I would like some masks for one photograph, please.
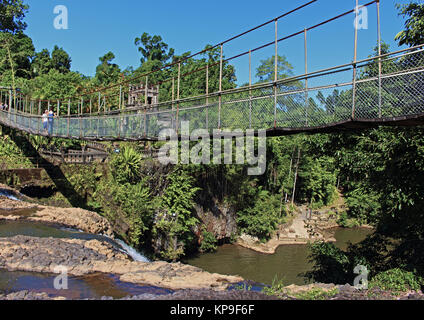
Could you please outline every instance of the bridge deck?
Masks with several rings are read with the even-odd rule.
[[[364,60],[275,82],[267,83],[191,98],[160,103],[148,108],[134,108],[107,114],[60,117],[54,119],[50,136],[77,139],[102,141],[107,140],[158,140],[161,135],[173,132],[181,137],[213,135],[216,130],[267,130],[269,136],[289,135],[303,132],[310,133],[321,133],[368,128],[384,125],[419,126],[424,124],[424,50],[415,48]],[[0,123],[32,134],[47,136],[40,116],[12,111],[0,111]]]

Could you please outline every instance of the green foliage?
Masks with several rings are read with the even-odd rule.
[[[345,252],[339,249],[332,243],[317,242],[309,245],[311,252],[310,257],[310,262],[314,264],[312,271],[304,273],[304,276],[310,280],[310,281],[324,283],[345,284],[353,281],[353,268],[349,259]]]
[[[128,240],[130,244],[136,247],[147,244],[148,236],[152,227],[156,205],[151,196],[150,190],[146,180],[142,180],[135,184],[125,183],[120,183],[110,179],[106,181],[104,180],[99,184],[94,196],[95,202],[100,204],[101,209],[106,217],[112,221],[123,219],[129,224]]]
[[[23,20],[28,9],[28,5],[24,4],[22,0],[2,0],[0,3],[0,32],[7,32],[14,33],[23,31],[28,26]]]
[[[271,238],[273,232],[281,221],[281,217],[279,213],[280,209],[280,202],[278,196],[274,196],[266,191],[260,191],[253,207],[250,207],[238,213],[237,222],[240,228],[241,232],[257,237],[262,240],[267,240]]]
[[[109,52],[99,59],[101,63],[96,68],[96,74],[94,80],[95,83],[99,85],[108,85],[114,82],[118,81],[121,74],[121,70],[117,64],[113,64],[111,61],[115,59],[115,55],[111,52]]]
[[[260,80],[260,82],[267,82],[274,81],[275,77],[275,55],[265,60],[261,60],[260,65],[256,71],[256,75]],[[282,56],[277,56],[277,74],[279,80],[284,79],[292,75],[293,66],[287,61],[286,57]]]
[[[80,92],[84,79],[80,74],[73,72],[62,73],[56,69],[52,69],[46,74],[40,75],[30,82],[26,83],[24,89],[35,99],[58,99],[75,95]],[[68,104],[63,100],[60,105],[60,114],[67,114]],[[76,112],[77,105],[76,107],[75,103],[72,107],[71,112]],[[42,106],[47,110],[47,105],[45,104]]]
[[[334,159],[329,157],[324,157],[316,159],[309,157],[305,157],[299,175],[301,182],[302,193],[305,200],[309,200],[311,204],[315,205],[314,208],[330,205],[335,198],[336,192],[337,173],[334,169]]]
[[[162,204],[164,208],[170,215],[174,215],[177,217],[177,221],[181,223],[181,231],[186,232],[198,222],[197,218],[193,217],[194,198],[196,194],[200,189],[194,186],[194,179],[184,170],[180,167],[177,167],[168,177],[169,184],[164,193],[162,199]]]
[[[135,38],[135,45],[138,46],[138,50],[142,55],[141,62],[150,61],[156,60],[164,63],[173,57],[174,53],[174,49],[168,49],[168,45],[162,41],[162,37],[157,35],[152,37],[148,33],[144,32],[140,38]]]
[[[87,200],[89,195],[93,194],[97,187],[98,179],[103,175],[96,173],[96,169],[95,165],[88,165],[83,167],[77,166],[68,166],[66,173],[68,180],[71,184],[74,190],[82,196]]]
[[[128,184],[124,184],[114,189],[111,195],[119,208],[124,212],[130,223],[130,228],[129,239],[131,244],[137,247],[143,242],[146,231],[150,230],[153,222],[154,210],[150,197],[150,191],[144,180],[135,185]]]
[[[380,202],[379,195],[374,192],[370,190],[365,190],[361,188],[358,188],[346,193],[346,202],[349,209],[348,217],[353,218],[361,224],[371,223],[377,221],[381,208]]]
[[[361,222],[358,220],[354,218],[349,218],[347,212],[343,212],[340,216],[337,222],[341,227],[348,228],[352,228],[357,227],[361,225]]]
[[[128,146],[123,148],[120,153],[113,156],[110,165],[112,169],[112,173],[117,183],[133,183],[137,182],[140,178],[140,170],[142,162],[142,158],[141,154],[137,152],[134,148]]]
[[[199,251],[200,250],[203,253],[216,251],[217,247],[217,240],[214,235],[215,234],[205,231],[203,231],[202,234],[202,240]]]
[[[22,33],[18,33],[14,35],[8,33],[0,32],[0,81],[2,85],[16,87],[19,82],[20,84],[19,78],[28,79],[31,77],[31,59],[34,53],[34,46],[31,38]]]
[[[164,243],[161,247],[161,257],[168,260],[174,260],[179,258],[186,253],[184,250],[192,246],[194,239],[193,227],[199,222],[194,213],[194,198],[200,189],[194,186],[194,178],[186,171],[180,167],[176,167],[168,176],[168,185],[163,193],[160,206],[163,212],[157,216],[153,230],[154,237],[165,239]]]
[[[280,279],[279,280],[277,276],[275,276],[272,282],[271,286],[263,288],[262,292],[270,296],[277,296],[281,294],[285,293],[285,288],[286,286],[284,278]]]
[[[411,1],[409,4],[397,5],[397,7],[400,11],[400,15],[406,18],[405,26],[404,30],[397,34],[395,40],[399,41],[399,45],[404,45],[413,46],[421,44],[424,42],[424,37],[423,33],[424,25],[424,4],[420,3],[416,1]]]
[[[405,271],[398,268],[394,268],[380,273],[373,277],[369,283],[369,289],[375,288],[379,288],[383,290],[395,292],[405,292],[413,290],[418,292],[424,284],[423,278],[417,276],[412,272]]]
[[[335,288],[327,291],[323,289],[317,287],[307,291],[295,294],[294,293],[294,297],[301,300],[314,301],[322,300],[326,300],[332,297],[333,297],[339,293],[339,289]]]
[[[47,74],[53,69],[63,74],[70,72],[71,64],[71,59],[67,52],[60,48],[56,45],[53,50],[50,57],[50,52],[46,49],[44,49],[40,52],[36,53],[34,58],[32,62],[32,70],[35,76]]]

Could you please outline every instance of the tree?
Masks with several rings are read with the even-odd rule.
[[[61,73],[66,73],[70,71],[72,61],[68,53],[62,48],[59,48],[56,44],[53,50],[51,56],[53,68],[57,70]]]
[[[109,52],[99,59],[101,63],[97,66],[96,71],[95,80],[98,84],[107,85],[114,82],[119,80],[121,73],[120,67],[116,64],[111,63],[115,59],[115,55],[111,52]]]
[[[424,43],[424,4],[420,4],[416,2],[411,2],[411,3],[403,5],[398,4],[397,7],[400,11],[399,15],[405,18],[407,18],[405,22],[405,29],[396,35],[395,40],[399,41],[399,45],[405,45],[412,46],[419,45]]]
[[[142,64],[146,61],[152,61],[156,60],[165,63],[169,60],[174,56],[174,49],[168,49],[168,44],[162,41],[162,37],[157,35],[151,36],[148,33],[144,32],[139,39],[138,36],[135,40],[135,45],[138,46],[138,51],[142,54],[142,58],[140,60]]]
[[[265,60],[261,60],[261,65],[257,68],[256,73],[256,77],[260,78],[260,82],[267,82],[274,81],[275,77],[275,55]],[[282,56],[278,56],[277,60],[277,68],[278,80],[288,78],[292,73],[293,66],[287,61],[286,57]]]
[[[62,99],[60,108],[60,113],[63,114],[67,113],[67,101],[64,101],[63,99],[75,96],[81,93],[85,79],[81,74],[74,72],[70,72],[63,74],[55,69],[51,69],[47,74],[43,74],[28,82],[24,89],[28,92],[31,97],[35,99],[57,99]],[[77,112],[77,105],[73,103],[71,113]]]
[[[48,49],[44,49],[36,54],[32,62],[32,70],[35,76],[47,74],[53,69],[58,71],[63,74],[69,72],[71,67],[71,59],[67,52],[61,48],[60,49],[56,44],[51,55]]]
[[[35,76],[42,75],[50,73],[49,72],[52,68],[52,63],[49,50],[48,49],[44,49],[41,51],[36,53],[34,58],[32,62],[32,70]]]
[[[22,33],[13,34],[2,32],[0,34],[0,78],[1,83],[8,85],[12,84],[14,91],[16,87],[16,77],[25,78],[27,79],[31,77],[31,59],[34,54],[34,47],[31,39]]]
[[[14,34],[22,31],[26,29],[27,25],[23,20],[25,16],[25,14],[28,10],[28,5],[24,4],[22,0],[2,0],[0,3],[0,32],[5,32]]]

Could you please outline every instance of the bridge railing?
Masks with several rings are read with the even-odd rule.
[[[51,136],[91,140],[157,139],[162,130],[171,129],[183,136],[190,134],[195,130],[202,129],[213,135],[213,130],[236,129],[267,129],[271,130],[288,129],[298,131],[332,125],[349,120],[361,120],[378,121],[424,114],[424,50],[419,47],[367,59],[308,74],[290,78],[271,83],[258,84],[223,92],[219,95],[213,94],[154,105],[149,108],[142,108],[115,114],[107,114],[98,116],[56,117],[53,122]],[[48,130],[44,130],[41,117],[11,110],[0,112],[0,123],[34,134],[49,135]],[[354,69],[356,77],[352,77]],[[189,129],[184,125],[189,123]]]

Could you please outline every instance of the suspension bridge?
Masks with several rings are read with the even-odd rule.
[[[308,68],[308,36],[310,31],[320,28],[346,16],[358,17],[358,7],[317,24],[281,38],[278,37],[278,22],[286,16],[313,4],[314,0],[267,22],[209,48],[144,75],[89,92],[83,92],[79,96],[47,99],[35,99],[10,88],[1,88],[3,105],[8,105],[0,111],[0,124],[36,135],[97,141],[129,141],[158,140],[164,129],[171,129],[181,138],[187,135],[218,135],[230,130],[266,130],[268,137],[301,133],[326,133],[335,131],[368,128],[383,125],[417,126],[424,125],[424,45],[382,54],[379,0],[373,1],[362,7],[376,7],[378,30],[377,35],[378,51],[373,57],[357,60],[358,28],[352,28],[355,33],[354,59],[343,64],[311,72]],[[278,44],[294,37],[304,37],[305,73],[299,75],[279,78],[278,69]],[[274,40],[224,60],[223,52],[225,45],[271,23],[275,26]],[[227,90],[223,90],[223,67],[225,63],[244,56],[249,58],[249,85]],[[264,83],[252,83],[252,53],[275,46],[274,80]],[[204,94],[181,98],[181,83],[192,74],[204,74]],[[210,61],[200,68],[184,74],[182,70],[186,60],[214,49],[220,52],[219,61]],[[43,128],[42,112],[46,109],[56,112],[50,132]],[[148,82],[157,73],[169,74],[169,68],[176,68],[179,74],[156,83]],[[219,89],[210,93],[210,75],[214,69],[219,75]],[[171,91],[172,98],[162,102],[160,98],[164,88]],[[184,123],[189,125],[189,132],[181,132]]]

